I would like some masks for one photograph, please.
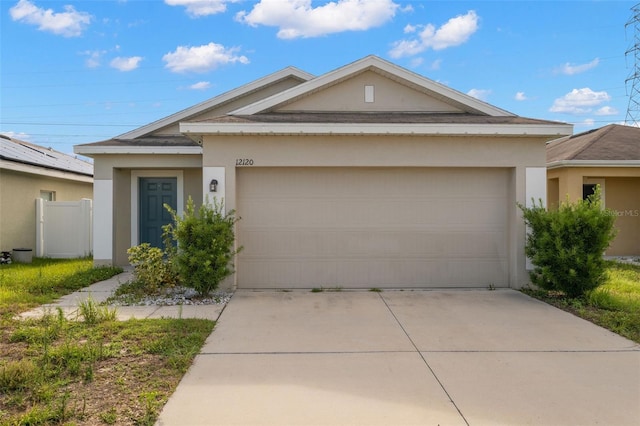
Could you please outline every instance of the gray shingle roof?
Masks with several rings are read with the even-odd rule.
[[[11,138],[5,135],[0,135],[0,159],[7,161],[41,167],[47,169],[56,170],[88,176],[93,176],[93,164],[76,158],[73,156],[27,142]]]
[[[200,121],[211,123],[325,123],[329,124],[338,123],[371,123],[382,124],[389,123],[410,124],[433,123],[476,124],[557,124],[557,122],[548,121],[515,116],[492,116],[476,114],[456,113],[392,112],[341,112],[337,113],[331,112],[306,112],[296,113],[285,112],[281,113],[264,113],[252,115],[227,115]]]
[[[547,163],[560,161],[583,160],[613,161],[640,160],[640,128],[621,125],[613,124],[550,142],[546,147]]]
[[[115,147],[138,146],[156,147],[158,146],[167,147],[176,146],[174,147],[183,146],[199,146],[196,142],[186,136],[178,135],[161,135],[157,136],[148,136],[131,139],[116,138],[93,143],[78,145],[79,146],[111,146]]]

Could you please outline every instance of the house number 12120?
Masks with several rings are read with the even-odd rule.
[[[253,159],[243,158],[245,159],[240,158],[238,159],[236,159],[236,166],[252,166],[254,165],[254,161]]]

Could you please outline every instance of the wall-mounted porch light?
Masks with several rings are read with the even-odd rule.
[[[210,183],[210,184],[209,188],[210,192],[217,192],[217,188],[218,182],[216,179],[212,179]]]

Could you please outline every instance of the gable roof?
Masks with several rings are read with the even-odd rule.
[[[252,115],[261,113],[270,112],[279,107],[338,83],[366,71],[373,71],[400,82],[415,89],[454,106],[467,113],[480,114],[495,116],[513,116],[513,114],[455,90],[373,55],[364,58],[318,77],[285,91],[231,112],[230,115]]]
[[[106,141],[76,145],[73,151],[84,155],[149,153],[166,154],[201,154],[202,134],[365,134],[372,135],[411,134],[526,136],[558,137],[571,134],[572,126],[565,123],[524,118],[462,93],[375,56],[367,57],[317,77],[293,67],[289,67],[152,123]],[[322,91],[327,94],[341,83],[367,75],[372,73],[404,87],[409,92],[417,94],[416,99],[424,98],[429,108],[423,109],[418,99],[417,111],[407,111],[402,105],[379,110],[356,111],[331,109],[331,102],[325,105],[325,111],[299,110],[300,102],[315,101],[314,95]]]
[[[628,162],[640,162],[640,128],[615,124],[611,124],[600,128],[552,141],[546,147],[548,167],[559,167],[570,164],[577,165],[619,165]]]
[[[93,165],[87,162],[66,154],[21,140],[15,139],[5,135],[0,135],[0,159],[4,168],[10,168],[15,169],[10,165],[26,165],[44,169],[70,173],[83,176],[93,177]]]
[[[421,135],[435,134],[444,135],[484,135],[556,137],[571,134],[572,126],[565,123],[524,118],[462,93],[375,56],[368,56],[362,59],[283,91],[232,111],[222,116],[180,123],[180,132],[199,142],[204,134],[301,134],[386,135],[390,134]],[[372,72],[415,91],[448,107],[440,111],[386,111],[382,110],[358,111],[326,110],[322,111],[288,109],[289,105],[294,105],[305,98],[310,98],[319,92],[356,77],[367,72]]]
[[[171,115],[118,136],[114,139],[133,139],[148,135],[153,132],[162,128],[181,121],[188,120],[209,110],[216,108],[241,96],[247,95],[264,87],[289,78],[299,79],[302,82],[312,79],[314,76],[295,67],[289,66],[279,71],[253,81],[238,88],[229,91]]]

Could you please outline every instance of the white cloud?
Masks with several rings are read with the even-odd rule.
[[[588,63],[576,65],[573,65],[568,62],[561,66],[556,69],[556,73],[557,72],[568,75],[572,75],[581,73],[596,67],[599,63],[599,58],[595,58],[594,60]]]
[[[166,62],[165,67],[176,73],[187,72],[195,72],[202,73],[210,71],[221,65],[238,62],[244,64],[249,64],[249,59],[245,56],[235,54],[240,48],[226,48],[222,45],[211,42],[209,44],[195,47],[181,46],[177,47],[175,51],[164,55],[162,60]]]
[[[189,89],[196,90],[205,90],[211,87],[211,83],[207,81],[201,81],[199,82],[194,84],[190,86],[189,85]]]
[[[401,40],[393,43],[393,47],[389,53],[391,57],[396,58],[415,55],[424,51],[430,48],[434,50],[441,50],[460,45],[466,42],[479,28],[478,24],[479,18],[475,11],[471,10],[464,15],[459,15],[450,19],[438,29],[432,24],[414,27],[412,26],[405,27],[405,34],[407,28],[422,28],[418,35],[418,38]]]
[[[135,70],[139,65],[143,58],[139,56],[134,56],[132,57],[117,57],[113,59],[110,63],[111,67],[119,70],[125,72]]]
[[[196,18],[198,17],[211,15],[221,13],[226,11],[226,4],[230,2],[234,2],[237,0],[165,0],[165,3],[170,6],[182,6],[186,7],[187,14],[192,17]]]
[[[443,61],[442,59],[436,59],[431,63],[430,68],[432,70],[439,70]]]
[[[0,134],[7,136],[11,138],[20,140],[25,141],[29,141],[31,140],[31,136],[29,134],[22,132],[4,131]]]
[[[38,26],[39,30],[49,32],[66,37],[71,37],[80,36],[84,30],[90,23],[93,18],[89,13],[76,11],[74,7],[69,5],[64,6],[65,11],[56,13],[51,9],[46,9],[38,7],[29,0],[20,0],[17,4],[10,9],[11,18],[15,21],[19,21]]]
[[[101,66],[101,57],[108,52],[104,50],[88,50],[80,53],[81,55],[88,56],[85,63],[88,68],[96,68]]]
[[[578,126],[585,127],[592,127],[595,125],[595,121],[593,119],[589,118],[588,118],[577,124]]]
[[[596,92],[589,88],[583,88],[579,89],[574,89],[570,92],[562,97],[555,100],[549,111],[554,112],[573,114],[584,114],[592,112],[593,108],[592,108],[610,100],[611,98],[606,91],[602,91]]]
[[[604,106],[595,111],[595,115],[602,116],[616,115],[619,111],[615,108],[610,106]]]
[[[406,34],[413,33],[417,31],[417,27],[413,25],[409,24],[407,25],[406,25],[403,31]]]
[[[424,61],[424,59],[419,57],[418,58],[414,58],[410,61],[410,65],[412,68],[416,68],[420,66]]]
[[[525,94],[524,92],[517,92],[514,98],[515,100],[519,101],[523,101],[528,100],[528,98]]]
[[[236,14],[236,20],[251,26],[263,25],[280,27],[276,37],[283,39],[303,38],[316,37],[346,31],[360,31],[379,26],[393,18],[399,5],[390,0],[338,0],[313,8],[310,0],[262,0],[249,12],[243,11]]]
[[[468,95],[483,101],[493,92],[491,90],[483,89],[475,89],[475,88],[468,91],[467,94]]]

